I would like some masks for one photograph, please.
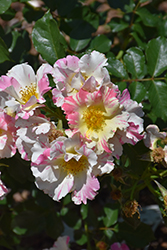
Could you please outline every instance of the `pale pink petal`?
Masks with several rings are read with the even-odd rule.
[[[150,124],[152,125],[148,125],[146,129],[145,137],[144,138],[144,142],[146,146],[147,147],[151,149],[154,149],[156,147],[156,143],[158,139],[165,139],[166,135],[167,136],[166,132],[160,132],[159,128],[157,127],[159,126],[154,125]]]
[[[98,179],[93,176],[93,177],[89,175],[87,175],[86,183],[83,186],[81,190],[77,192],[76,190],[73,192],[72,199],[74,202],[74,203],[78,205],[82,203],[87,204],[87,199],[93,200],[97,193],[96,192],[100,187],[100,185],[98,181]]]
[[[23,89],[25,86],[29,86],[30,84],[35,82],[36,80],[34,71],[31,66],[26,63],[21,64],[15,65],[12,69],[8,71],[7,75],[10,77],[12,77],[18,81],[21,87],[22,85]]]

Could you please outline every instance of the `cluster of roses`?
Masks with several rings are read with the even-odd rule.
[[[143,138],[143,117],[142,105],[130,99],[130,95],[127,88],[121,93],[116,85],[111,82],[107,68],[107,60],[104,55],[96,51],[94,51],[89,54],[83,55],[80,59],[75,56],[68,56],[65,58],[57,60],[54,65],[44,64],[39,68],[36,75],[31,66],[25,63],[14,66],[7,74],[0,77],[0,158],[11,157],[18,151],[23,159],[31,162],[31,168],[32,172],[35,177],[37,187],[49,195],[55,200],[59,200],[70,192],[72,193],[72,199],[75,204],[87,203],[87,199],[93,200],[100,186],[97,177],[106,173],[110,173],[114,168],[114,158],[118,159],[122,155],[123,149],[122,145],[126,143],[135,144]],[[60,107],[65,113],[69,128],[67,129],[58,129],[55,123],[45,116],[41,109],[46,107],[46,102],[43,95],[48,91],[52,92],[52,100],[56,107]],[[48,74],[52,75],[55,85],[54,89],[49,86]]]

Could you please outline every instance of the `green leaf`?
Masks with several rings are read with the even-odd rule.
[[[138,214],[137,213],[132,216],[134,217],[125,217],[127,216],[123,215],[123,220],[129,225],[135,229],[137,229],[137,228],[140,224],[141,222]]]
[[[146,246],[150,241],[154,239],[153,232],[150,226],[143,223],[139,223],[141,224],[135,229],[129,225],[125,222],[121,223],[120,223],[118,227],[119,227],[118,236],[120,239],[124,239],[128,245],[131,245],[135,247],[136,248],[142,248]]]
[[[167,121],[167,100],[166,96],[167,90],[167,83],[160,81],[150,81],[148,84],[148,90],[149,100],[151,104],[152,108],[152,112],[158,117],[159,117],[165,121]]]
[[[109,227],[116,223],[118,218],[118,209],[114,208],[110,205],[108,205],[104,207],[104,210],[106,217],[103,218],[103,222],[106,227]]]
[[[10,6],[12,2],[11,0],[1,0],[0,3],[0,14],[4,13]]]
[[[129,73],[132,75],[132,78],[138,78],[140,79],[144,77],[145,75],[145,69],[144,71],[145,63],[145,57],[141,49],[136,47],[131,47],[131,48],[127,50],[125,55],[124,56],[123,60]]]
[[[124,79],[124,78],[127,79],[128,77],[128,75],[124,66],[123,63],[120,63],[122,62],[112,57],[111,56],[108,60],[108,64],[107,69],[108,67],[109,73],[110,73],[115,76],[119,78]]]
[[[78,1],[74,0],[56,0],[57,9],[59,14],[61,17],[70,15],[73,10],[75,9],[76,5],[78,5]],[[46,0],[47,2],[49,1],[47,0]],[[53,3],[53,0],[52,1]]]
[[[90,38],[88,39],[77,40],[72,38],[70,38],[70,46],[72,50],[78,52],[84,49],[89,43],[91,39]]]
[[[45,216],[46,220],[46,231],[48,235],[54,239],[56,238],[63,233],[64,227],[61,219],[57,214],[55,211],[53,211],[51,212]]]
[[[145,49],[146,45],[146,44],[143,40],[142,38],[142,41],[136,32],[132,32],[131,34],[132,36],[135,40],[138,46],[142,48],[143,49]]]
[[[7,61],[11,61],[10,55],[7,47],[3,40],[0,38],[0,56],[1,54],[0,59],[0,63]]]
[[[75,230],[74,233],[75,242],[79,245],[84,245],[87,241],[87,237],[85,233],[81,232],[81,230]]]
[[[128,23],[123,21],[124,20],[117,18],[119,19],[113,20],[109,23],[108,24],[112,31],[113,32],[118,32],[123,30],[129,27],[129,24]]]
[[[147,26],[152,27],[156,26],[158,21],[159,21],[158,15],[151,13],[144,7],[143,8],[139,8],[136,12],[136,15],[137,13],[140,17],[143,23]]]
[[[108,229],[106,230],[104,230],[104,234],[110,239],[113,237],[114,233],[112,230]]]
[[[134,23],[132,27],[132,30],[137,32],[142,38],[146,38],[145,35],[144,31],[141,24],[139,23]]]
[[[6,21],[8,21],[15,17],[16,13],[16,11],[10,7],[7,11],[4,12],[6,13],[1,14],[1,18]]]
[[[41,18],[42,18],[43,14],[44,16],[44,11],[42,9],[38,8],[34,8],[33,6],[29,5],[25,5],[25,7],[23,9],[23,14],[24,18],[28,21],[26,22],[32,23],[30,22],[36,21]]]
[[[164,19],[162,18],[159,22],[157,27],[158,31],[158,34],[161,36],[165,36],[166,38],[167,34],[167,19],[166,18]]]
[[[153,39],[148,43],[148,45],[146,51],[146,56],[148,63],[148,72],[153,78],[153,76],[157,76],[163,73],[167,68],[167,39],[163,37],[157,37],[159,38]]]
[[[129,86],[129,88],[128,88],[130,92],[131,98],[139,103],[144,99],[146,94],[146,90],[144,84],[140,82],[132,82]]]
[[[53,18],[49,11],[42,17],[42,18],[37,21],[34,27],[32,34],[32,38],[35,48],[48,63],[53,64],[56,60],[65,56],[65,52],[66,44],[64,37],[61,34],[57,25],[57,23]]]
[[[97,13],[95,13],[91,12],[90,8],[87,6],[82,6],[82,16],[83,20],[89,23],[96,29],[98,28],[99,24],[99,15],[98,17]]]
[[[57,5],[57,1],[49,0],[43,0],[43,1],[50,10],[53,11],[56,9]]]
[[[13,232],[17,234],[18,235],[24,235],[26,233],[27,229],[25,228],[21,228],[17,226],[13,229]]]
[[[74,39],[81,40],[86,39],[90,39],[92,37],[92,33],[96,31],[96,30],[91,24],[84,20],[80,19],[75,19],[73,20],[68,23],[69,25],[72,29],[70,33],[70,37]]]
[[[82,204],[81,206],[81,210],[80,210],[82,217],[83,220],[87,218],[88,212],[88,205],[86,205]]]
[[[133,10],[135,7],[135,2],[132,0],[130,0],[127,6],[126,3],[124,7],[126,12],[127,13],[133,12]]]
[[[64,222],[70,227],[74,229],[78,229],[78,226],[80,229],[82,222],[80,217],[77,213],[76,215],[74,209],[69,209],[66,211],[61,212],[61,215]],[[74,215],[75,213],[75,217]]]
[[[123,91],[123,90],[127,88],[127,83],[122,81],[120,82],[116,82],[116,86],[117,84],[119,89],[122,93]]]
[[[95,37],[92,41],[90,45],[90,48],[98,51],[102,53],[105,53],[109,51],[111,47],[112,43],[111,40],[104,35],[99,35]]]

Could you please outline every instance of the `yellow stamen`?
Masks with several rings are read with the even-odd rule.
[[[89,130],[93,130],[97,132],[100,130],[102,130],[104,125],[105,125],[105,121],[104,112],[99,108],[101,107],[95,106],[91,106],[89,107],[85,110],[83,114],[83,118],[82,118],[86,124]]]
[[[20,93],[22,101],[24,102],[22,103],[27,103],[32,96],[35,96],[38,100],[39,95],[38,97],[37,88],[37,87],[35,83],[31,83],[30,86],[26,86],[23,90],[22,88],[19,93]]]
[[[153,161],[159,163],[163,161],[165,156],[165,153],[162,147],[158,147],[156,148],[152,151],[152,155]]]
[[[78,174],[78,173],[83,171],[83,170],[88,168],[89,164],[86,156],[83,155],[78,161],[73,158],[66,162],[63,158],[63,161],[61,165],[61,166],[64,170],[65,171],[69,174],[75,175]]]

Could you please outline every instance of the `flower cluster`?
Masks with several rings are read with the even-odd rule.
[[[0,78],[0,141],[1,139],[0,154],[1,158],[14,156],[17,148],[24,160],[31,161],[31,169],[36,180],[35,182],[38,188],[42,190],[55,200],[58,201],[69,193],[72,193],[72,199],[75,204],[87,203],[87,199],[93,200],[100,186],[97,176],[110,173],[114,168],[114,158],[119,159],[123,152],[122,144],[129,143],[134,145],[143,138],[143,117],[142,105],[131,99],[127,88],[121,93],[116,85],[111,82],[107,68],[107,60],[104,55],[96,51],[94,51],[79,58],[75,56],[70,56],[56,61],[53,67],[48,64],[43,64],[38,70],[36,75],[31,67],[26,63],[14,66],[8,73]],[[52,95],[53,105],[64,112],[68,125],[67,129],[58,126],[59,122],[55,122],[44,112],[47,108],[47,103],[43,95],[49,91]],[[48,74],[52,75],[55,86],[50,89]],[[57,117],[57,121],[62,119]]]

